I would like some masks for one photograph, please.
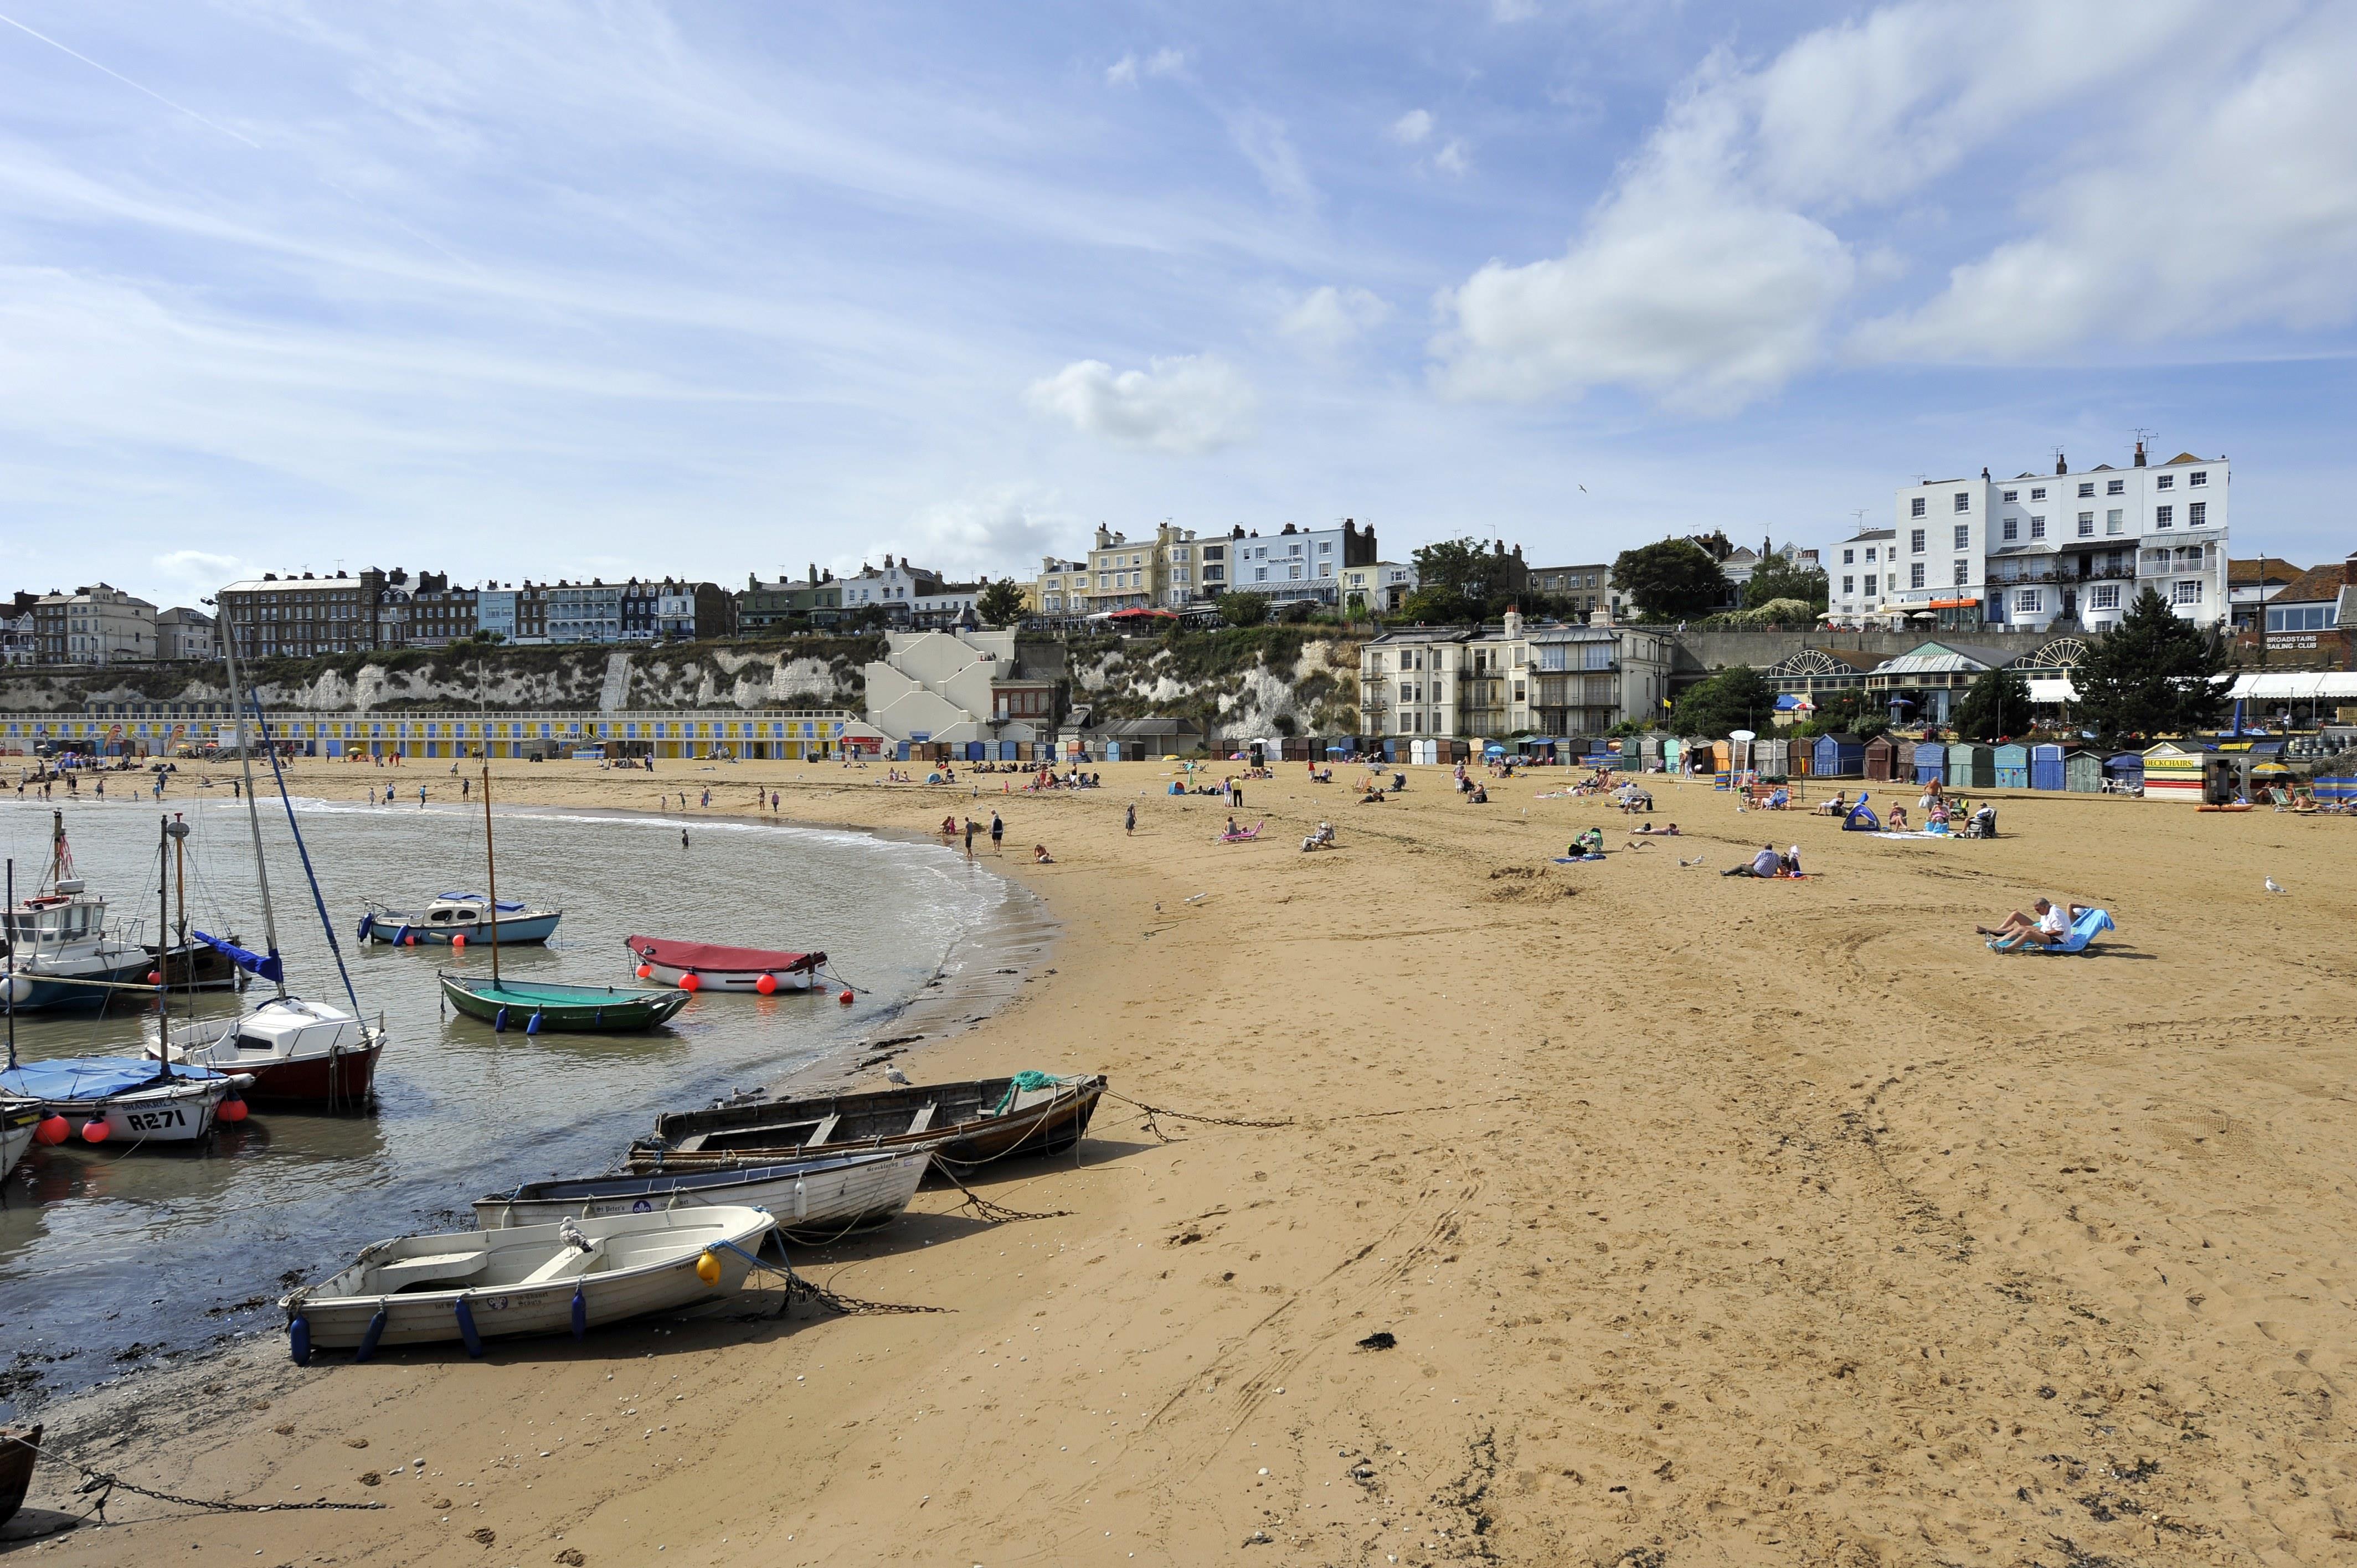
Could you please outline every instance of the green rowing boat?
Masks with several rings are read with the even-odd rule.
[[[522,1028],[529,1035],[546,1030],[571,1032],[622,1032],[646,1030],[665,1022],[687,1004],[691,993],[682,989],[601,986],[541,983],[504,983],[488,978],[443,972],[438,976],[446,1000],[461,1013],[492,1024],[495,1029]]]

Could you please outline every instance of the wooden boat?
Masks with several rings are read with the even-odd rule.
[[[253,1081],[249,1077],[172,1065],[135,1057],[69,1058],[25,1064],[0,1072],[0,1098],[36,1103],[45,1116],[63,1116],[89,1142],[183,1143],[201,1140],[212,1132],[225,1103],[237,1107],[226,1119],[242,1120],[245,1114],[242,1090]],[[93,1122],[103,1122],[105,1135],[91,1139],[86,1129]]]
[[[254,1081],[244,1096],[252,1101],[336,1108],[363,1105],[372,1094],[373,1074],[387,1039],[382,1016],[372,1025],[333,1004],[282,994],[269,998],[235,1020],[189,1019],[167,1024],[161,1046],[150,1043],[145,1053],[180,1064],[250,1075]]]
[[[563,912],[519,903],[493,903],[482,895],[447,891],[437,896],[422,909],[404,910],[372,903],[359,925],[359,938],[395,945],[470,945],[477,943],[513,946],[545,943],[555,929]]]
[[[521,1028],[532,1035],[545,1029],[570,1032],[626,1032],[648,1030],[666,1021],[688,1003],[691,993],[676,988],[631,988],[541,983],[511,983],[444,972],[438,976],[446,1001],[459,1012],[492,1024],[495,1029]]]
[[[439,973],[444,1000],[463,1014],[491,1023],[496,1031],[517,1026],[532,1035],[548,1029],[565,1032],[625,1032],[648,1030],[668,1020],[689,1002],[689,990],[667,987],[625,988],[551,983],[503,983],[500,969],[500,939],[489,941],[490,977]],[[492,831],[490,772],[487,757],[482,767],[481,791],[484,809],[489,924],[497,929],[507,923],[498,898]]]
[[[707,1168],[718,1164],[780,1161],[793,1157],[936,1144],[934,1156],[949,1167],[967,1167],[1015,1155],[1051,1154],[1071,1148],[1083,1133],[1108,1080],[1101,1075],[1052,1076],[1026,1072],[1014,1077],[780,1101],[756,1099],[657,1116],[655,1134],[634,1143],[628,1159],[633,1173]]]
[[[931,1164],[931,1144],[903,1150],[883,1150],[780,1164],[737,1165],[703,1170],[527,1183],[511,1192],[480,1197],[472,1205],[478,1222],[485,1230],[695,1205],[763,1208],[776,1216],[780,1232],[792,1239],[828,1238],[888,1223],[904,1210]]]
[[[809,991],[817,983],[816,974],[828,957],[823,950],[802,953],[701,943],[633,935],[624,940],[637,961],[638,978],[681,988],[757,992],[766,995],[783,989]]]
[[[44,1428],[38,1423],[26,1427],[11,1426],[0,1427],[0,1527],[9,1522],[20,1509],[37,1462]]]
[[[751,1208],[685,1206],[645,1212],[490,1230],[414,1236],[377,1242],[364,1249],[352,1265],[316,1285],[302,1287],[282,1299],[295,1360],[306,1363],[312,1348],[358,1348],[363,1359],[378,1347],[463,1341],[478,1355],[482,1339],[587,1328],[702,1302],[739,1289],[774,1221],[766,1211]]]
[[[232,960],[209,942],[191,940],[160,946],[153,943],[140,944],[149,961],[149,970],[159,975],[162,987],[170,991],[237,989],[244,983],[244,971]],[[242,940],[232,933],[226,940],[233,944]]]

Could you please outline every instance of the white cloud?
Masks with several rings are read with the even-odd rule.
[[[2247,70],[2212,92],[2141,117],[2127,157],[2064,176],[2029,200],[2037,229],[1951,271],[1945,290],[1918,308],[1891,314],[1859,329],[1852,345],[1866,357],[1933,357],[1999,360],[2042,356],[2091,339],[2147,342],[2258,324],[2301,330],[2357,318],[2357,23],[2345,9],[2324,14],[2262,50]]]
[[[250,575],[240,557],[187,549],[154,556],[150,562],[157,575],[187,587],[199,596],[211,596],[219,587]]]
[[[1452,139],[1432,157],[1433,166],[1449,175],[1461,177],[1469,169],[1469,157],[1462,139]]]
[[[1237,114],[1230,123],[1231,134],[1239,149],[1254,166],[1270,192],[1285,199],[1306,204],[1315,199],[1316,192],[1281,120],[1256,111]]]
[[[2222,13],[2196,0],[2161,0],[2126,11],[2093,0],[1908,0],[1809,34],[1756,70],[1718,51],[1692,76],[1561,256],[1517,266],[1495,260],[1440,300],[1448,327],[1434,341],[1439,385],[1457,395],[1535,398],[1609,382],[1632,385],[1676,404],[1726,410],[1768,392],[1824,357],[1863,275],[1835,220],[1914,199],[2003,140],[2037,146],[2038,166],[2058,171],[2027,198],[2040,231],[1953,271],[1946,292],[1921,310],[1896,312],[1850,338],[1861,354],[2023,356],[2089,340],[2200,332],[2234,324],[2345,322],[2357,304],[2357,98],[2331,86],[2357,70],[2357,18],[2345,7],[2317,7],[2287,27],[2282,5]],[[1918,270],[1887,244],[1867,244],[1866,279],[1885,287]]]
[[[1113,443],[1182,455],[1201,454],[1250,437],[1257,396],[1239,372],[1213,355],[1154,359],[1149,370],[1117,372],[1103,360],[1079,360],[1029,386],[1026,398],[1035,412],[1066,421],[1078,431]]]
[[[1105,70],[1104,78],[1108,87],[1137,87],[1141,74],[1160,79],[1178,78],[1184,75],[1188,61],[1186,51],[1164,46],[1141,61],[1135,52],[1127,52]]]
[[[875,541],[869,561],[878,553],[908,557],[957,578],[1036,575],[1041,556],[1070,550],[1082,527],[1077,515],[1062,506],[1057,491],[1036,484],[1019,483],[981,487],[957,499],[925,505],[909,517],[902,536]],[[834,564],[838,572],[856,569],[850,557],[838,557]]]
[[[1157,50],[1145,63],[1144,69],[1148,75],[1159,78],[1174,78],[1184,74],[1188,60],[1185,51],[1167,46]]]
[[[1380,325],[1391,316],[1391,308],[1381,297],[1361,287],[1341,288],[1329,285],[1315,289],[1281,317],[1278,324],[1280,331],[1318,351],[1330,354],[1345,349],[1364,332]]]
[[[1405,113],[1391,126],[1388,133],[1392,139],[1405,145],[1416,145],[1426,140],[1434,131],[1435,118],[1428,111],[1419,108]]]
[[[1109,87],[1135,87],[1138,80],[1138,62],[1134,53],[1125,53],[1118,60],[1105,70],[1105,81]]]
[[[1535,0],[1491,0],[1491,9],[1493,19],[1501,24],[1511,24],[1533,19],[1539,15],[1539,6]]]

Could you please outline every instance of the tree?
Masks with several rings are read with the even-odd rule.
[[[1806,602],[1811,617],[1824,611],[1829,604],[1828,578],[1822,567],[1803,567],[1780,555],[1771,555],[1756,569],[1744,587],[1744,607],[1758,609],[1777,599],[1792,599]]]
[[[1011,578],[985,583],[977,597],[976,607],[978,615],[990,628],[1002,628],[1014,625],[1025,614],[1024,595],[1020,586]]]
[[[1868,739],[1889,729],[1887,712],[1874,695],[1860,688],[1847,688],[1831,693],[1816,702],[1815,730],[1819,733],[1849,733]]]
[[[1478,540],[1467,536],[1419,547],[1412,555],[1421,588],[1441,590],[1479,607],[1503,591],[1501,558]]]
[[[1255,626],[1265,623],[1269,618],[1271,604],[1265,596],[1243,592],[1228,592],[1218,596],[1216,605],[1222,620],[1227,626],[1241,628]]]
[[[2129,736],[2184,735],[2215,723],[2227,706],[2223,685],[2216,678],[2228,671],[2228,652],[2219,637],[2177,616],[2156,590],[2147,585],[2137,596],[2117,626],[2094,643],[2072,675],[2080,693],[2080,716],[2109,745]]]
[[[1986,742],[2025,735],[2032,724],[2031,703],[2027,684],[2017,672],[1999,667],[1984,671],[1966,693],[1953,718],[1957,734],[1968,740]]]
[[[1443,625],[1474,620],[1480,618],[1481,606],[1476,601],[1469,601],[1455,589],[1426,584],[1408,595],[1403,602],[1398,618],[1411,624]]]
[[[1647,619],[1682,618],[1708,612],[1723,602],[1728,585],[1718,564],[1706,550],[1690,540],[1668,539],[1620,553],[1613,564],[1611,581],[1632,596]]]
[[[1675,699],[1670,725],[1680,735],[1713,739],[1725,738],[1737,728],[1764,731],[1772,722],[1777,694],[1766,678],[1749,665],[1725,666],[1709,678],[1688,688]]]

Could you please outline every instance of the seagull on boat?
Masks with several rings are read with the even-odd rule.
[[[2276,883],[2271,875],[2265,878],[2265,886],[2266,891],[2271,894],[2285,894],[2288,890]]]
[[[888,1080],[897,1086],[910,1086],[911,1080],[895,1065],[887,1064],[884,1069]]]

